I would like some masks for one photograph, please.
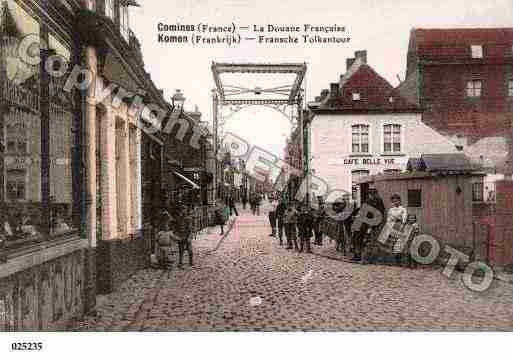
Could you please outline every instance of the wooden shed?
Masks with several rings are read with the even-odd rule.
[[[367,177],[360,179],[359,184],[363,202],[368,196],[368,191],[371,187],[376,189],[383,200],[387,209],[391,207],[390,197],[394,194],[400,195],[403,206],[407,209],[409,214],[415,214],[421,228],[421,232],[435,237],[443,244],[449,244],[456,248],[476,248],[473,235],[473,204],[472,197],[473,183],[477,177],[484,177],[473,164],[461,155],[426,155],[419,158],[411,159],[408,165],[408,172],[393,174],[386,174]]]

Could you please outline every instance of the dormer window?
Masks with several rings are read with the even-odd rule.
[[[482,45],[471,45],[471,56],[476,59],[483,58],[483,49]]]
[[[360,94],[361,93],[356,92],[354,93],[352,93],[352,100],[355,101],[359,101],[361,99]]]

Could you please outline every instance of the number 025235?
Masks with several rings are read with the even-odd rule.
[[[39,351],[43,350],[43,343],[41,342],[16,342],[11,344],[11,349],[14,351]]]

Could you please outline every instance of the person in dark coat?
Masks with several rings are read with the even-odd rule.
[[[179,262],[178,267],[181,268],[183,267],[183,255],[186,250],[188,253],[190,266],[193,266],[192,236],[193,228],[193,222],[192,217],[189,213],[187,207],[181,206],[178,211],[176,222],[176,234],[179,238],[178,244],[179,248]]]
[[[243,209],[246,210],[247,203],[248,201],[247,194],[244,192],[241,197],[241,201],[243,206]]]
[[[297,224],[300,242],[299,245],[299,252],[303,252],[304,249],[308,253],[312,253],[310,243],[311,238],[313,235],[313,217],[310,211],[306,205],[301,205],[298,217],[298,222]]]
[[[233,211],[238,218],[238,212],[235,203],[234,197],[232,193],[230,192],[227,199],[227,204],[229,208],[230,214],[230,216],[233,216]]]
[[[314,244],[320,246],[322,245],[323,234],[322,233],[322,224],[326,216],[326,211],[324,203],[320,202],[319,203],[319,207],[315,210],[313,210],[314,224],[314,231],[315,239]]]
[[[287,238],[287,249],[294,249],[298,250],[297,239],[297,224],[298,214],[293,204],[290,204],[285,211],[283,216],[286,236]]]
[[[283,217],[286,209],[286,205],[284,200],[280,200],[275,210],[275,216],[277,224],[277,229],[280,246],[283,245],[283,239],[284,223],[284,219]]]
[[[269,221],[271,227],[272,233],[268,236],[275,237],[276,235],[276,217],[275,206],[273,205],[270,210],[268,215]]]
[[[358,261],[362,260],[363,251],[367,238],[374,232],[378,230],[382,226],[386,219],[385,212],[385,208],[384,203],[376,189],[369,189],[369,197],[365,203],[367,205],[379,211],[382,218],[381,222],[377,225],[372,227],[367,223],[363,222],[359,230],[353,233],[353,242],[355,247],[355,251],[354,255],[353,260]]]

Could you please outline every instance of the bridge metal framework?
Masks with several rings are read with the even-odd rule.
[[[213,117],[213,130],[215,158],[218,158],[218,152],[220,148],[220,138],[223,134],[226,120],[242,110],[254,106],[263,106],[277,111],[289,120],[294,131],[296,127],[303,128],[304,89],[302,87],[307,69],[307,63],[227,63],[213,62],[211,68],[214,80],[215,87],[212,91]],[[222,74],[237,74],[242,75],[246,74],[267,76],[272,75],[294,75],[294,80],[279,86],[262,86],[248,87],[226,83],[222,79]],[[217,199],[217,188],[219,175],[217,165],[214,177],[214,194]],[[302,158],[304,158],[303,131],[301,129],[300,150]]]

